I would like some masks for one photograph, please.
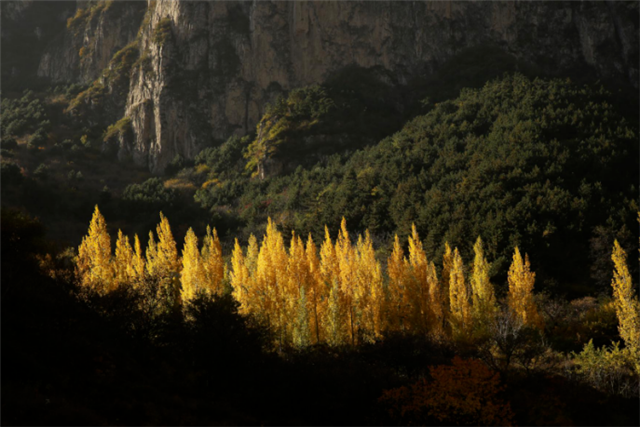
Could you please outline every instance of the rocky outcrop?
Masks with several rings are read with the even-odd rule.
[[[83,46],[93,46],[86,63],[77,58],[78,45],[65,39],[43,57],[40,66],[41,74],[55,80],[91,80],[109,60],[109,52],[131,41],[138,33],[139,65],[132,69],[124,116],[131,120],[133,137],[123,141],[122,153],[130,153],[138,163],[147,164],[152,171],[160,172],[176,154],[189,158],[194,156],[200,147],[253,129],[263,113],[265,105],[292,88],[324,81],[333,73],[350,65],[387,69],[396,84],[407,84],[413,77],[430,75],[459,52],[478,46],[492,46],[537,67],[545,74],[562,74],[574,71],[605,80],[619,80],[638,87],[638,4],[634,2],[444,2],[434,1],[386,2],[344,1],[252,2],[186,2],[159,0],[146,3],[146,15],[137,29],[134,10],[126,20],[108,18],[108,10],[87,21],[81,29]]]
[[[66,28],[42,55],[38,69],[38,76],[47,78],[54,83],[71,82],[90,83],[100,76],[102,72],[108,65],[114,54],[136,38],[146,7],[145,3],[139,2],[105,1],[78,1],[74,16],[69,17],[66,22]]]

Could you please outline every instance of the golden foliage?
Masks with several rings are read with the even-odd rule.
[[[206,281],[204,265],[198,249],[198,238],[190,227],[185,237],[184,247],[182,253],[182,268],[180,280],[181,282],[181,293],[182,301],[185,302],[194,298],[197,292],[205,289]]]
[[[84,237],[78,251],[78,256],[76,270],[76,275],[81,286],[94,290],[100,293],[105,293],[113,289],[114,277],[113,267],[111,263],[111,242],[106,223],[96,204],[89,228],[88,235]]]
[[[619,323],[618,329],[621,337],[624,341],[626,346],[636,360],[635,365],[636,371],[640,373],[640,338],[640,303],[634,289],[631,276],[627,267],[626,260],[626,254],[616,239],[612,254],[612,259],[614,263],[614,270],[612,282],[613,293],[616,311]]]
[[[201,259],[204,271],[203,289],[212,294],[220,295],[224,292],[223,285],[225,266],[222,253],[222,247],[215,228],[212,229],[207,225],[206,234],[204,238],[203,245],[201,252]]]
[[[542,319],[538,313],[537,308],[533,299],[533,289],[535,281],[535,273],[530,270],[530,263],[526,253],[524,262],[517,246],[514,251],[513,260],[508,273],[509,292],[508,297],[508,303],[511,310],[525,325],[543,328]]]
[[[489,270],[490,266],[484,255],[483,246],[483,242],[479,236],[474,246],[474,253],[475,255],[471,280],[472,296],[472,315],[474,326],[485,329],[491,322],[497,312],[497,309],[493,285],[490,283]]]
[[[261,243],[251,234],[245,252],[236,239],[228,277],[232,294],[239,303],[239,313],[253,315],[269,326],[281,345],[305,346],[314,343],[341,345],[375,341],[388,332],[427,334],[442,338],[451,332],[465,335],[489,324],[497,310],[493,287],[489,281],[489,264],[484,257],[481,239],[476,242],[473,272],[468,285],[459,251],[445,244],[442,275],[439,282],[434,263],[428,260],[415,226],[409,236],[407,258],[397,235],[387,265],[385,278],[368,231],[358,236],[356,245],[352,244],[344,217],[335,244],[325,226],[325,238],[319,252],[310,234],[305,244],[294,232],[287,249],[275,223],[270,218]],[[96,207],[87,235],[80,246],[76,270],[77,277],[83,286],[105,293],[123,285],[136,286],[150,277],[159,283],[158,296],[175,308],[192,299],[200,291],[218,295],[224,292],[226,272],[221,245],[216,230],[208,226],[201,249],[193,229],[188,230],[180,258],[168,219],[161,213],[155,234],[150,232],[145,257],[137,234],[132,248],[127,237],[119,230],[114,257],[110,251],[110,239],[104,219]],[[509,274],[509,306],[524,323],[542,326],[533,300],[534,273],[530,271],[528,258],[523,262],[517,247]],[[620,267],[614,280],[623,301],[637,300],[625,287],[631,280],[622,268],[625,260],[618,255]],[[622,336],[633,341],[632,328],[628,327]],[[634,322],[631,312],[626,309],[624,316]]]
[[[455,248],[452,257],[452,263],[449,275],[450,280],[449,293],[450,297],[451,321],[452,329],[455,334],[465,334],[469,332],[471,327],[471,320],[470,316],[471,312],[469,291],[464,276],[464,266],[461,257],[457,248]]]

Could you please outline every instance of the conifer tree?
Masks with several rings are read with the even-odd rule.
[[[518,247],[514,250],[513,260],[508,273],[509,292],[508,297],[509,308],[525,325],[538,327],[542,329],[543,325],[533,298],[533,289],[535,281],[535,273],[530,270],[529,256],[525,254],[525,259],[523,260]]]
[[[612,253],[612,259],[614,263],[614,270],[612,282],[613,293],[616,311],[619,323],[618,328],[620,335],[624,342],[634,361],[636,372],[640,373],[640,304],[633,285],[631,275],[628,270],[626,260],[627,256],[616,239]]]
[[[472,309],[474,326],[482,329],[486,329],[498,310],[497,309],[493,285],[491,284],[489,276],[489,264],[484,256],[483,245],[482,239],[479,236],[474,246],[474,251],[475,255],[473,267],[473,272],[471,280],[472,294],[472,300],[473,304]]]
[[[451,322],[454,333],[461,334],[468,332],[470,326],[470,301],[468,288],[465,282],[464,273],[464,267],[461,257],[457,248],[455,247],[452,258],[452,266],[449,274],[450,278],[450,288],[449,286],[450,298]]]
[[[81,286],[95,290],[100,293],[105,293],[111,290],[114,282],[114,276],[113,267],[111,263],[111,245],[106,223],[96,204],[88,232],[88,235],[84,237],[78,251],[78,258],[76,270],[76,274]]]
[[[118,237],[116,244],[115,257],[113,261],[113,265],[115,278],[115,286],[127,285],[131,285],[133,278],[133,250],[129,242],[128,236],[125,236],[120,229],[118,232]]]

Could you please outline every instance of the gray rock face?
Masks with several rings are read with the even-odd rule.
[[[543,73],[558,74],[581,69],[597,78],[624,81],[638,88],[638,4],[634,2],[453,2],[419,1],[404,2],[324,1],[182,2],[170,0],[148,1],[144,18],[129,4],[120,5],[122,17],[115,19],[105,11],[82,27],[82,46],[92,46],[83,61],[78,58],[78,36],[67,34],[62,42],[54,43],[41,59],[39,73],[56,81],[89,81],[96,78],[108,62],[113,50],[137,39],[142,60],[131,72],[129,90],[123,115],[131,119],[133,138],[122,141],[122,152],[130,153],[139,164],[147,164],[152,171],[160,173],[177,153],[189,159],[194,156],[202,145],[253,129],[263,113],[265,106],[280,94],[293,88],[324,81],[332,73],[346,66],[381,67],[391,72],[401,85],[416,76],[430,75],[449,59],[465,49],[483,45],[495,46],[519,59],[538,66]]]

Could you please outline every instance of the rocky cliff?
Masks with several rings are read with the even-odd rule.
[[[263,113],[265,105],[292,88],[325,81],[332,73],[351,65],[385,70],[392,84],[405,85],[415,78],[429,76],[458,53],[476,46],[493,46],[520,60],[538,67],[541,73],[559,75],[578,72],[596,78],[638,86],[638,4],[634,2],[472,2],[412,1],[408,2],[322,1],[278,2],[266,1],[182,2],[170,0],[146,2],[78,2],[76,13],[62,33],[42,54],[37,74],[56,82],[100,80],[110,96],[123,96],[122,102],[115,102],[115,116],[124,117],[130,131],[119,134],[120,156],[131,155],[139,164],[147,164],[152,171],[160,172],[177,153],[191,159],[203,145],[252,130]],[[105,79],[104,68],[113,68],[112,55],[127,45],[135,47],[137,60],[127,65],[126,91],[114,91]]]

